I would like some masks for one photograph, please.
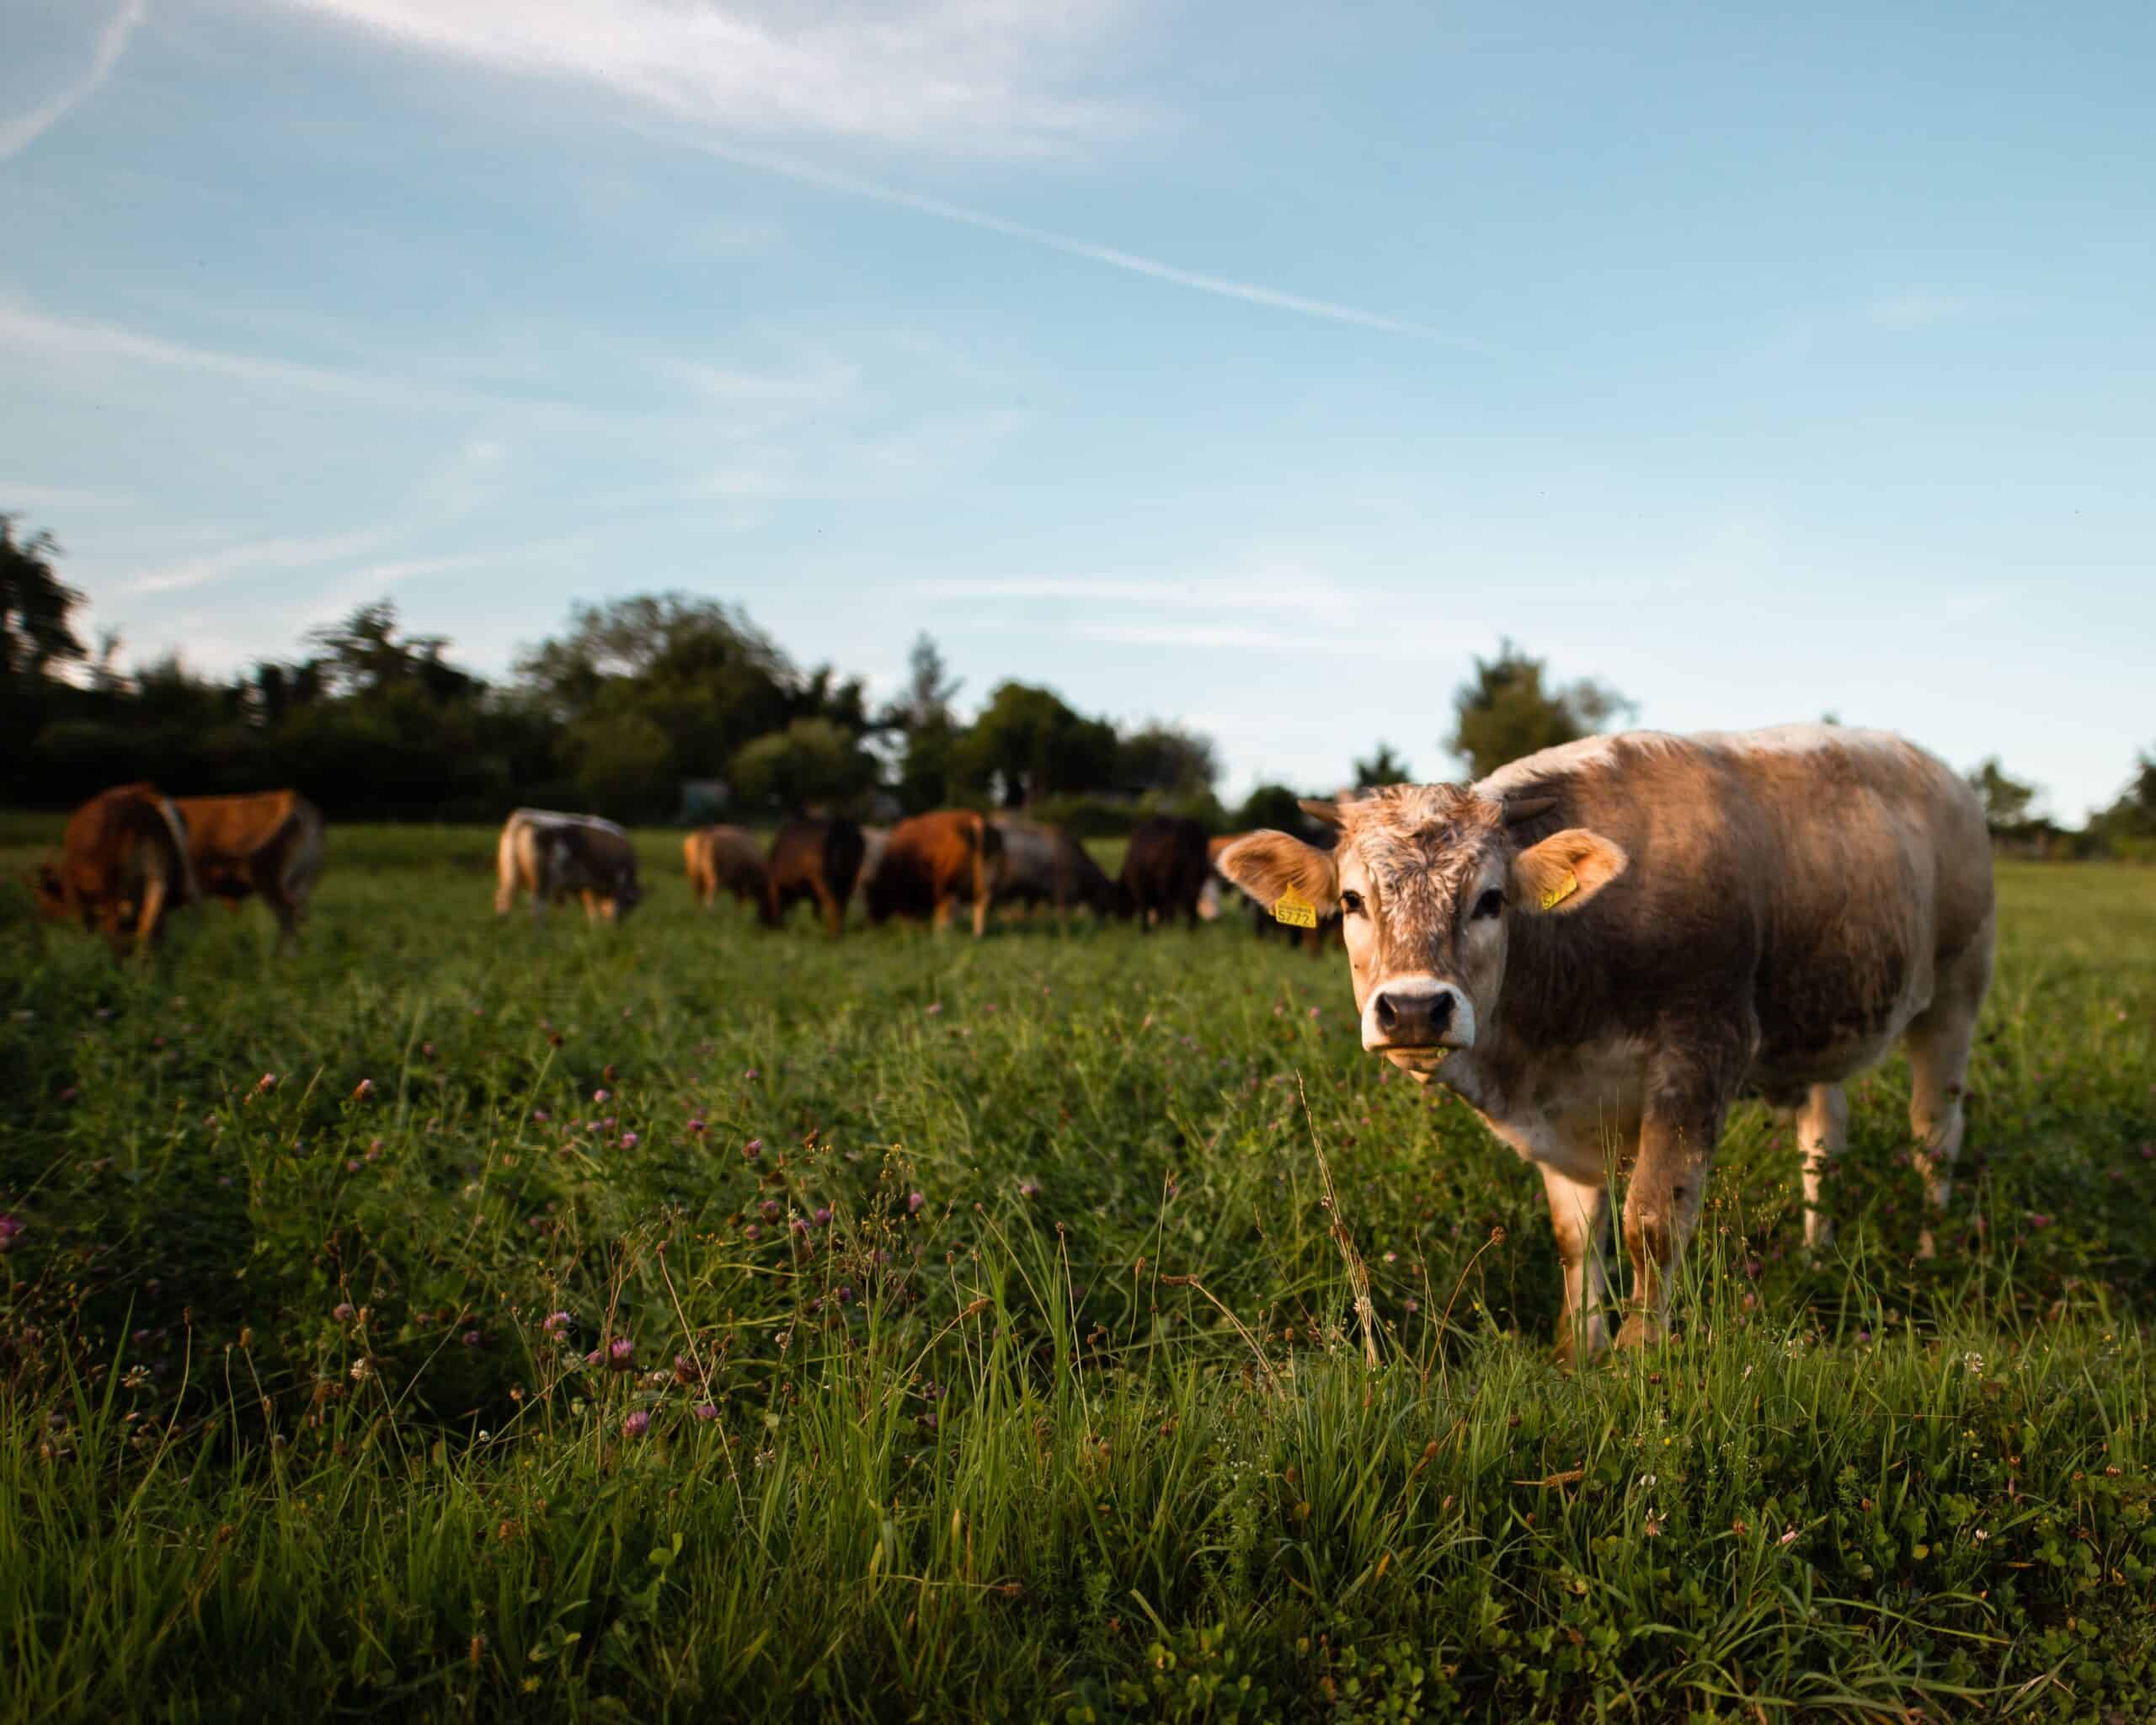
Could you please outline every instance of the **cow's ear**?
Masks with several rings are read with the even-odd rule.
[[[1627,868],[1629,858],[1622,848],[1585,828],[1566,828],[1515,856],[1511,868],[1512,898],[1518,907],[1531,914],[1568,914],[1583,906]]]
[[[1261,830],[1239,838],[1221,851],[1215,865],[1220,873],[1269,909],[1290,892],[1321,911],[1329,907],[1337,891],[1337,877],[1333,855],[1278,830]]]

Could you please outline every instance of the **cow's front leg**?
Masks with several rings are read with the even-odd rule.
[[[1608,1346],[1609,1338],[1604,1311],[1609,1284],[1604,1246],[1609,1232],[1609,1194],[1605,1182],[1582,1183],[1547,1164],[1541,1167],[1564,1274],[1564,1311],[1560,1321],[1555,1351],[1561,1364],[1566,1365],[1594,1359]]]
[[[1702,1073],[1668,1077],[1653,1087],[1646,1110],[1623,1215],[1623,1237],[1633,1274],[1625,1318],[1614,1344],[1621,1350],[1658,1343],[1664,1335],[1669,1292],[1696,1226],[1727,1103],[1720,1086]]]

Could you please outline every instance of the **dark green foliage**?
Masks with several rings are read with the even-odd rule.
[[[1478,780],[1513,760],[1586,736],[1630,709],[1631,705],[1613,690],[1585,679],[1561,690],[1545,687],[1545,662],[1530,658],[1508,638],[1493,660],[1476,659],[1475,677],[1455,694],[1455,729],[1445,745],[1466,764],[1470,780]]]
[[[1397,757],[1389,743],[1380,741],[1370,760],[1358,760],[1354,764],[1355,788],[1364,789],[1413,781],[1412,770],[1406,761]]]

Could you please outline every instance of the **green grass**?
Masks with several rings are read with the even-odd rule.
[[[1197,935],[1022,927],[985,941],[757,929],[689,908],[673,835],[645,837],[653,897],[618,931],[491,918],[490,832],[339,829],[305,949],[276,960],[264,912],[184,919],[156,963],[119,968],[88,937],[35,927],[16,879],[52,822],[0,823],[0,1205],[24,1226],[0,1263],[0,1713],[10,1717],[1380,1719],[2146,1718],[2156,1713],[2156,1558],[2146,1315],[2156,1277],[2156,873],[2004,868],[2001,964],[1974,1071],[1970,1155],[1940,1259],[1919,1263],[1898,1064],[1857,1087],[1832,1261],[1806,1262],[1789,1140],[1756,1108],[1735,1116],[1671,1346],[1566,1376],[1549,1361],[1559,1281],[1537,1178],[1458,1106],[1413,1091],[1358,1052],[1344,971],[1219,926]],[[1372,1370],[1323,1198],[1321,1148],[1376,1299]]]

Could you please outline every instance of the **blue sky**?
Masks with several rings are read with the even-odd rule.
[[[61,537],[67,574],[137,659],[176,647],[206,670],[291,653],[303,630],[382,593],[485,671],[560,625],[573,599],[678,586],[739,601],[797,657],[896,680],[916,629],[935,633],[974,701],[1006,675],[1050,683],[1086,711],[1188,720],[1219,740],[1234,794],[1260,777],[1329,786],[1380,736],[1438,777],[1454,686],[1508,633],[1572,676],[1610,681],[1658,728],[1729,728],[1820,715],[1899,729],[1964,766],[1997,751],[2069,820],[2114,795],[2156,733],[2156,12],[2144,6],[1369,6],[1337,9],[971,0],[890,7],[696,0],[1,0],[9,50],[0,60],[0,504]]]

